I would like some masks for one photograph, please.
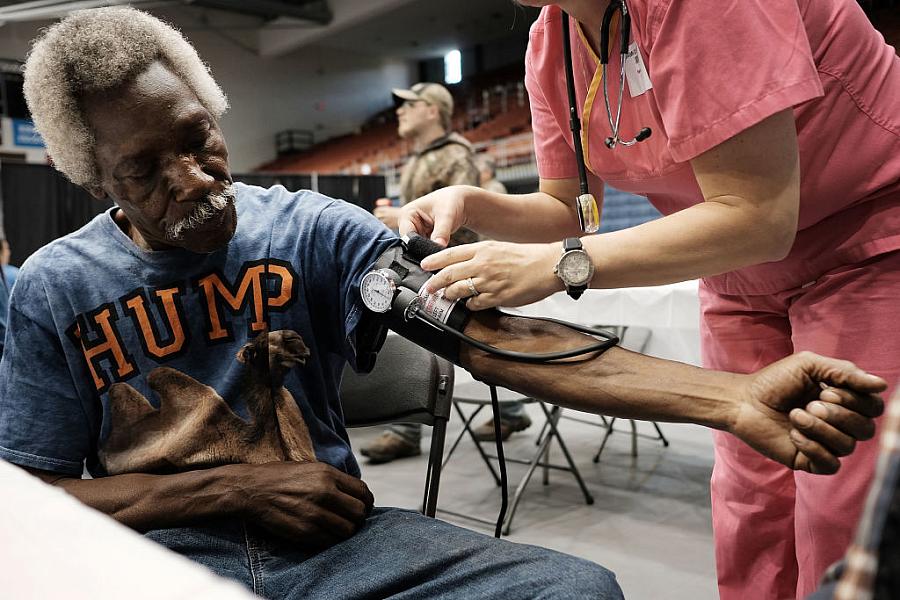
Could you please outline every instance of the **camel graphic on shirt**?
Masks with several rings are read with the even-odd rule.
[[[144,396],[127,383],[115,383],[108,389],[111,425],[108,437],[98,452],[101,463],[110,475],[133,472],[152,473],[168,473],[232,463],[260,463],[284,460],[307,462],[316,460],[312,443],[305,421],[292,395],[283,387],[284,377],[291,368],[306,361],[311,354],[299,334],[288,329],[261,334],[241,348],[235,359],[246,365],[239,387],[242,399],[248,404],[249,420],[245,421],[235,413],[214,389],[177,370],[160,366],[148,374],[148,385],[160,398],[160,409],[155,409]]]

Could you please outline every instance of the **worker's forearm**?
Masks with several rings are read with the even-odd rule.
[[[47,477],[41,477],[46,481],[64,489],[83,503],[110,516],[129,527],[138,531],[183,526],[197,523],[209,518],[230,516],[240,512],[242,494],[237,484],[239,477],[230,476],[231,470],[240,469],[242,465],[230,465],[209,469],[166,475],[126,474],[87,480],[66,478],[50,482]]]
[[[615,347],[601,354],[550,365],[520,363],[496,357],[463,345],[461,357],[463,365],[480,379],[507,387],[542,400],[583,411],[619,417],[674,422],[691,422],[719,429],[730,429],[737,405],[736,391],[745,376],[706,370],[679,363],[657,359]],[[594,340],[557,324],[506,316],[498,317],[496,312],[475,313],[466,330],[468,335],[506,349],[540,353],[585,346]]]
[[[580,234],[577,216],[572,208],[549,194],[538,192],[527,194],[502,194],[475,188],[466,188],[465,205],[467,220],[466,227],[488,237],[510,242],[549,242]]]
[[[719,274],[743,267],[784,258],[793,241],[795,223],[785,227],[762,214],[755,214],[749,209],[718,202],[704,202],[674,214],[629,229],[583,238],[584,245],[595,265],[595,275],[590,287],[601,288],[659,285]]]

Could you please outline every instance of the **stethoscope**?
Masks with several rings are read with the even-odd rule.
[[[645,140],[651,136],[652,130],[648,127],[643,127],[631,140],[625,140],[620,137],[620,123],[625,83],[625,64],[629,51],[631,27],[631,17],[624,0],[611,0],[602,20],[600,43],[600,57],[601,73],[604,101],[611,134],[603,143],[611,150],[620,145],[628,147]],[[589,189],[581,141],[581,124],[579,119],[575,92],[569,26],[569,15],[562,11],[562,25],[566,79],[569,104],[570,120],[580,185],[580,194],[576,200],[580,226],[585,233],[594,233],[599,230],[599,210],[595,199]],[[607,74],[609,59],[610,28],[613,17],[617,11],[621,12],[620,76],[617,107],[614,119],[610,103],[607,82]]]

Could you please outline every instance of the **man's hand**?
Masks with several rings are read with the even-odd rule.
[[[810,352],[802,352],[781,360],[751,375],[739,397],[740,401],[729,431],[763,454],[793,469],[812,473],[833,474],[840,468],[839,457],[851,454],[857,441],[870,439],[875,433],[874,418],[882,414],[884,403],[877,394],[888,388],[885,381],[858,368],[850,362],[823,357]]]
[[[461,364],[478,378],[558,405],[592,413],[625,418],[658,421],[691,422],[731,432],[759,452],[791,468],[816,473],[835,473],[840,466],[838,458],[850,453],[858,440],[870,439],[874,433],[874,418],[881,414],[884,402],[876,395],[887,388],[886,382],[846,361],[831,359],[803,351],[749,375],[720,372],[650,357],[614,347],[602,353],[550,364],[527,364],[494,356],[464,344],[460,350]],[[524,352],[561,351],[583,346],[596,340],[556,324],[487,311],[473,313],[464,332],[476,339],[509,350]]]
[[[374,209],[373,214],[384,224],[389,228],[396,230],[398,227],[398,220],[401,210],[399,207],[387,206],[379,206]]]
[[[226,467],[239,495],[240,508],[238,512],[276,536],[310,549],[326,548],[348,538],[357,532],[372,509],[374,498],[364,482],[324,463],[272,462],[260,465],[230,465]]]

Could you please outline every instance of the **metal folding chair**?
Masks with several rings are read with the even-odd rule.
[[[435,517],[447,423],[449,418],[454,379],[453,364],[397,335],[388,335],[372,372],[363,376],[354,372],[349,367],[345,369],[340,392],[346,426],[351,427],[371,426],[397,422],[419,423],[433,427],[422,509],[423,515]]]
[[[570,472],[576,480],[583,494],[585,503],[591,505],[595,500],[588,490],[557,427],[563,410],[558,406],[550,405],[550,409],[545,402],[498,387],[498,396],[501,403],[506,402],[518,401],[528,404],[535,403],[540,407],[545,417],[544,429],[550,433],[541,436],[536,451],[527,459],[505,456],[506,462],[527,465],[527,470],[518,483],[503,524],[502,533],[508,536],[518,506],[537,467],[542,467],[544,485],[549,485],[549,473],[551,469]],[[496,485],[500,486],[500,477],[492,461],[497,460],[497,456],[484,448],[494,448],[494,442],[481,442],[477,440],[472,429],[472,423],[491,403],[488,386],[476,381],[457,384],[451,404],[462,420],[463,429],[454,440],[444,459],[445,467],[464,437],[468,436],[474,443],[477,451],[493,477]],[[489,525],[495,525],[494,520],[448,510],[440,508],[440,512]],[[551,463],[549,459],[551,443],[555,440],[567,463],[563,465]],[[476,407],[468,416],[460,405],[469,404]]]
[[[613,326],[598,326],[612,332],[622,340],[622,346],[631,350],[643,353],[649,341],[651,333],[650,329],[643,327]],[[618,418],[599,415],[602,423],[571,415],[564,415],[562,418],[606,429],[599,448],[592,459],[594,463],[598,463],[601,455],[611,435],[616,432],[623,432],[623,430],[614,428]],[[631,456],[638,457],[638,448],[637,444],[638,438],[643,438],[661,442],[664,447],[669,447],[669,442],[661,430],[657,422],[653,421],[648,422],[655,428],[656,436],[637,432],[636,420],[628,419],[630,425],[631,441]],[[544,425],[535,444],[540,444],[548,428]]]

